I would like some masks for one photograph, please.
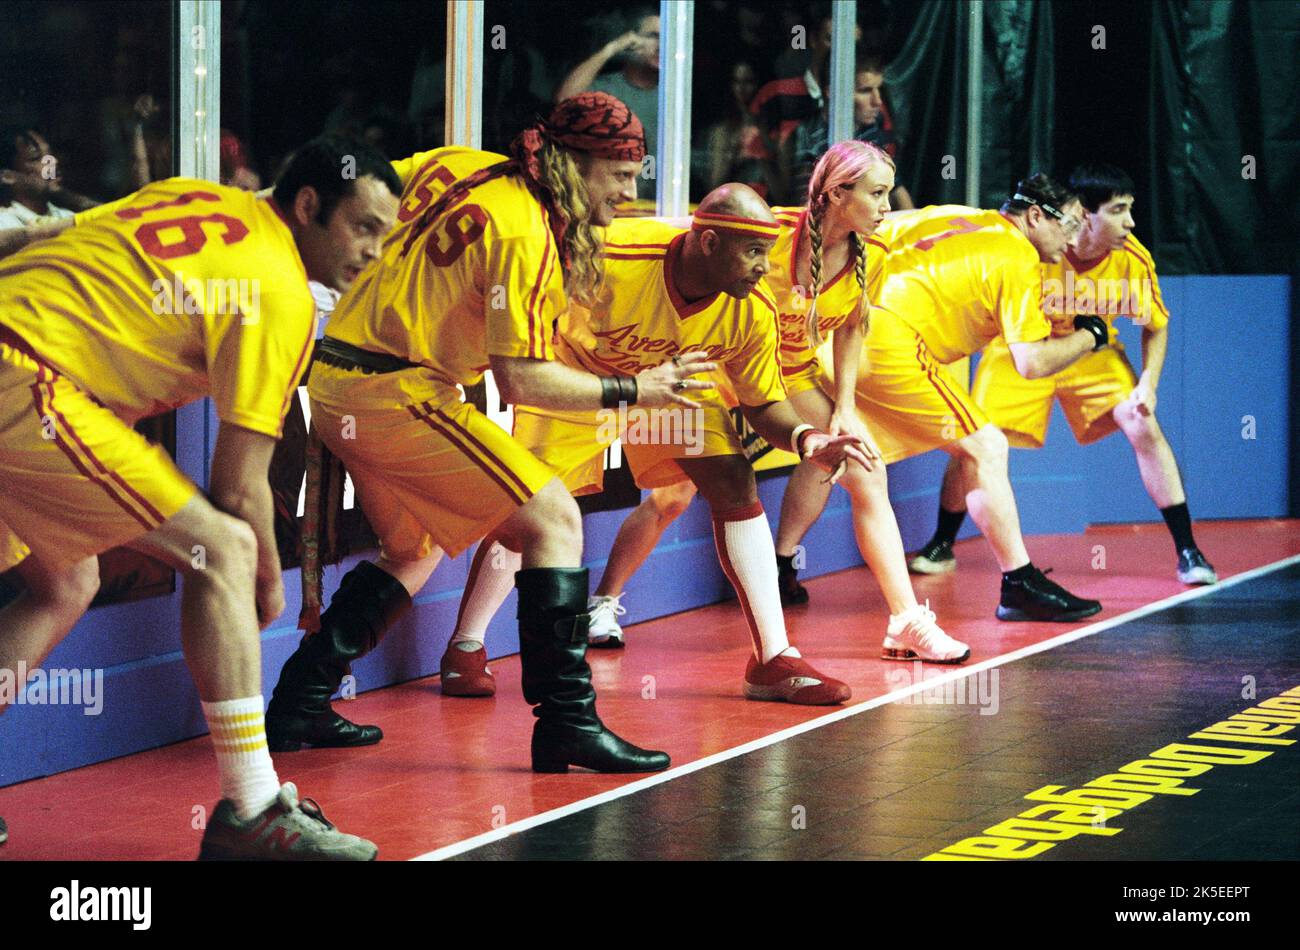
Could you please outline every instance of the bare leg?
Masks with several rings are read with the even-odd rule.
[[[203,701],[212,702],[261,695],[260,634],[254,599],[254,568],[257,559],[256,538],[247,523],[222,513],[201,496],[194,499],[156,530],[135,541],[132,546],[173,566],[183,574],[181,633],[183,653]],[[203,568],[193,567],[191,551],[198,544],[208,552]]]
[[[811,463],[801,462],[795,469],[788,482],[783,497],[775,544],[777,555],[792,556],[796,548],[824,510],[833,486],[826,482],[826,473]]]
[[[1030,560],[1022,537],[1016,504],[1008,476],[1008,445],[1005,435],[995,426],[989,423],[974,433],[944,448],[960,462],[963,484],[967,489],[966,504],[970,514],[992,547],[1001,571],[1005,573],[1026,565]]]
[[[33,555],[25,559],[16,569],[26,589],[0,611],[0,669],[18,670],[21,662],[29,672],[38,667],[84,613],[99,587],[98,558],[91,556],[65,568],[52,568]],[[0,703],[0,713],[6,704]]]
[[[382,553],[376,565],[400,582],[411,597],[415,596],[423,587],[443,557],[444,552],[439,548],[435,548],[431,554],[423,558],[406,561],[392,560]]]
[[[1155,417],[1138,413],[1132,402],[1124,402],[1114,408],[1113,417],[1132,445],[1145,489],[1159,509],[1185,503],[1186,497],[1174,454]]]
[[[966,491],[961,475],[961,465],[957,457],[953,456],[949,460],[944,474],[941,488],[940,503],[943,508],[951,512],[966,511]]]
[[[612,546],[604,572],[595,592],[596,596],[620,596],[632,576],[654,549],[666,529],[686,510],[696,493],[696,488],[689,480],[653,490],[623,522]]]

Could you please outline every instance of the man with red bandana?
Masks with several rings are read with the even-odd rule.
[[[517,136],[507,157],[459,147],[437,149],[394,164],[404,187],[396,228],[385,239],[380,264],[365,271],[337,305],[308,384],[314,433],[346,466],[383,550],[377,563],[363,562],[344,577],[329,606],[283,670],[266,716],[272,749],[372,744],[383,736],[378,727],[353,725],[330,710],[329,699],[354,660],[368,652],[404,612],[445,552],[453,556],[490,532],[523,556],[517,576],[524,696],[537,709],[531,760],[535,772],[565,772],[571,764],[606,772],[658,771],[668,766],[667,754],[637,748],[603,727],[586,663],[588,572],[580,568],[582,537],[579,509],[555,472],[467,401],[458,388],[477,384],[489,367],[507,401],[568,410],[688,401],[681,393],[710,385],[688,377],[714,369],[691,353],[631,376],[600,376],[553,361],[551,332],[570,300],[590,300],[600,282],[600,227],[612,222],[615,205],[633,199],[644,143],[641,123],[622,102],[605,93],[588,93],[560,102],[549,118]],[[481,655],[456,650],[443,676],[483,665]]]

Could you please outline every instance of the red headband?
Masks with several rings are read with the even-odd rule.
[[[586,92],[565,100],[558,104],[540,128],[544,135],[563,147],[600,158],[628,161],[641,161],[645,154],[645,138],[642,123],[626,104],[610,94],[602,92]]]
[[[774,239],[778,238],[780,233],[780,224],[775,221],[766,221],[738,216],[696,211],[693,217],[691,229],[696,231],[711,230],[726,230],[759,237]]]

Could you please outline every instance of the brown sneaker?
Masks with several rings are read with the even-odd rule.
[[[440,662],[441,688],[444,695],[462,697],[486,697],[495,695],[496,687],[494,677],[488,668],[485,648],[481,644],[476,651],[461,650],[456,644],[449,644]]]
[[[847,684],[820,674],[804,659],[782,654],[761,665],[751,654],[746,672],[744,690],[746,699],[780,701],[803,705],[833,705],[843,703],[851,697],[851,691]]]
[[[316,803],[310,799],[299,801],[294,783],[286,783],[271,806],[261,814],[248,821],[238,819],[232,802],[224,799],[218,804],[209,821],[202,840],[199,860],[251,861],[370,861],[376,859],[378,848],[372,842],[337,830],[325,817]]]

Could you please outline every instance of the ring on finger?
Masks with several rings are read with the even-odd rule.
[[[683,380],[678,380],[672,384],[672,390],[676,392],[683,392],[687,387],[687,381]]]
[[[671,360],[676,367],[680,367],[683,363],[679,354],[674,354],[671,358]]]

